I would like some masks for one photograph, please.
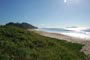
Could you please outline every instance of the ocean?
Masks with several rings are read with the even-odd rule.
[[[90,28],[43,28],[39,29],[39,30],[52,33],[64,34],[65,35],[74,37],[83,39],[90,40]]]

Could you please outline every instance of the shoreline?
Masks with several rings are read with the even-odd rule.
[[[89,54],[90,56],[90,40],[87,40],[79,38],[68,36],[63,34],[53,33],[42,31],[32,30],[28,30],[30,31],[34,31],[36,33],[40,34],[40,35],[52,38],[57,38],[55,39],[63,40],[73,43],[83,44],[84,45],[81,50],[81,52],[85,52],[83,53],[88,56]]]
[[[64,40],[75,43],[81,43],[81,45],[83,41],[84,42],[88,41],[90,40],[81,39],[83,38],[78,38],[70,36],[64,35],[65,34],[56,33],[52,33],[50,32],[40,31],[35,30],[33,31],[41,35],[48,37],[55,38],[61,40],[61,39]],[[84,44],[85,43],[83,43],[83,44]]]

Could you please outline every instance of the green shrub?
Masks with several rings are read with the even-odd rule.
[[[0,26],[0,60],[83,60],[85,56],[81,51],[80,53],[80,50],[83,45],[78,44],[74,43],[67,42],[63,40],[59,40],[52,38],[42,36],[33,32],[30,32],[24,29],[12,26]]]

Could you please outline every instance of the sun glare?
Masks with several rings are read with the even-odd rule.
[[[80,0],[64,0],[64,3],[71,4],[76,4],[80,3]]]
[[[64,3],[67,3],[67,0],[64,0]]]

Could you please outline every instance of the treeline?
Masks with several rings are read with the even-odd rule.
[[[18,23],[10,22],[5,25],[7,26],[16,26],[16,27],[28,29],[28,28],[30,29],[34,29],[38,28],[30,24],[24,22],[22,23]]]

